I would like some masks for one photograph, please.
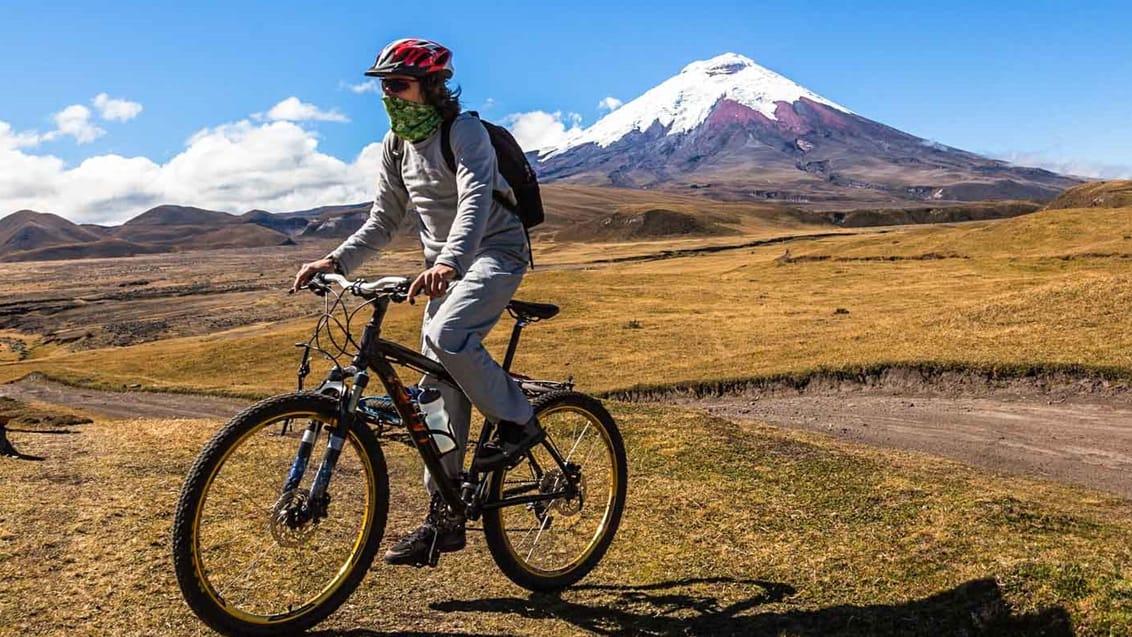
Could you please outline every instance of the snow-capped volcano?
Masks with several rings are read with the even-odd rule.
[[[689,64],[681,72],[609,114],[559,148],[544,150],[543,157],[548,157],[591,142],[605,148],[632,132],[644,132],[656,123],[666,129],[668,135],[687,133],[704,122],[720,100],[726,100],[760,113],[772,120],[778,119],[775,112],[780,102],[793,103],[804,97],[846,113],[851,111],[806,89],[781,75],[758,65],[751,59],[735,53],[726,53],[710,59]]]
[[[889,203],[910,200],[1039,199],[1051,197],[1079,181],[1038,169],[1022,168],[929,141],[872,121],[738,54],[728,53],[686,65],[679,73],[618,108],[557,147],[538,150],[538,170],[541,180],[673,190],[693,189],[720,199],[776,199],[797,202],[852,202]]]

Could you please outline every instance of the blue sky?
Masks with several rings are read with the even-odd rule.
[[[543,112],[542,123],[589,126],[605,113],[597,104],[609,96],[626,102],[676,73],[689,62],[732,50],[866,117],[942,143],[1021,163],[1104,177],[1132,177],[1132,15],[1118,2],[777,2],[511,2],[473,3],[437,0],[427,3],[355,2],[195,2],[5,3],[0,15],[0,216],[23,206],[96,222],[116,223],[165,198],[238,212],[256,206],[279,210],[364,197],[373,169],[372,145],[389,127],[377,94],[351,90],[384,42],[409,35],[433,38],[451,47],[465,104],[493,120],[517,122],[527,114]],[[218,182],[235,173],[247,178],[238,186]]]

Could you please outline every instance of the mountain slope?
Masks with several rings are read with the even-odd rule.
[[[1070,189],[1052,201],[1046,206],[1047,210],[1074,208],[1081,208],[1098,207],[1111,208],[1132,207],[1132,180],[1112,180],[1086,184]]]
[[[538,172],[545,181],[685,191],[727,200],[769,200],[825,205],[897,204],[913,201],[968,201],[990,199],[1048,199],[1081,181],[1043,170],[1019,167],[932,142],[867,119],[739,55],[730,53],[688,65],[678,74],[616,110],[561,145],[539,152]]]
[[[102,233],[91,226],[80,226],[54,214],[37,212],[29,210],[22,210],[0,219],[0,252],[35,249],[46,246],[95,241],[102,237]]]
[[[21,261],[116,257],[176,251],[241,247],[246,248],[289,245],[294,243],[288,233],[279,231],[263,223],[262,219],[254,214],[245,219],[227,213],[183,206],[164,205],[150,209],[117,227],[80,226],[58,216],[30,211],[21,211],[0,219],[0,261]]]
[[[222,212],[202,209],[188,206],[172,205],[167,204],[155,207],[125,222],[121,227],[153,226],[158,225],[207,225],[211,226],[240,223],[241,219],[233,215]]]

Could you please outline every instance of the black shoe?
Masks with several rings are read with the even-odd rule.
[[[479,447],[471,466],[472,470],[478,472],[486,472],[505,466],[510,467],[519,461],[528,450],[546,439],[546,433],[541,427],[536,417],[532,417],[524,426],[506,422],[501,422],[494,437]]]
[[[455,516],[450,514],[438,494],[434,494],[429,514],[424,523],[404,537],[387,550],[383,557],[385,563],[391,565],[435,566],[437,554],[462,550],[466,545],[466,537],[463,516]]]

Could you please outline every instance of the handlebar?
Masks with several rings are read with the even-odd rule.
[[[395,302],[402,302],[406,300],[411,281],[405,277],[389,276],[367,283],[364,279],[350,280],[343,276],[335,273],[317,273],[305,287],[321,297],[330,291],[330,284],[334,284],[355,295],[367,299],[388,298]]]

